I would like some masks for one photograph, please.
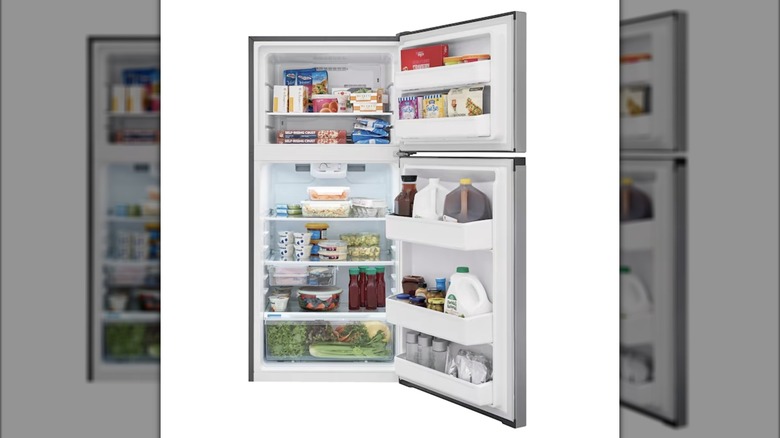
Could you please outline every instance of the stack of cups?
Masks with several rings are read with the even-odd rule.
[[[280,256],[280,260],[285,261],[292,261],[294,256],[293,231],[278,231],[278,248]]]
[[[312,247],[311,241],[312,233],[293,233],[294,243],[294,256],[296,261],[309,260],[310,258]]]

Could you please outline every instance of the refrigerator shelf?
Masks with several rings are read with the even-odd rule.
[[[160,312],[128,311],[121,311],[117,312],[105,310],[103,314],[103,320],[106,322],[160,322]]]
[[[348,311],[348,304],[342,301],[339,306],[335,311],[320,312],[314,311],[304,311],[300,309],[296,301],[291,300],[288,304],[288,311],[282,312],[275,312],[270,310],[269,305],[263,315],[264,321],[275,321],[279,320],[288,321],[307,321],[326,320],[373,321],[378,320],[382,321],[386,320],[385,308],[379,308],[375,310],[368,310],[364,309]]]
[[[110,222],[133,223],[144,223],[159,222],[160,220],[160,215],[152,216],[122,216],[108,215],[106,220]]]
[[[410,91],[439,90],[460,86],[483,84],[491,82],[491,60],[482,61],[422,69],[397,72],[395,76],[395,87],[403,93]]]
[[[633,221],[621,223],[620,236],[620,246],[622,251],[650,250],[657,247],[655,224],[653,219],[645,220]]]
[[[438,392],[472,404],[478,406],[488,406],[493,404],[493,382],[491,381],[481,384],[473,384],[466,381],[418,364],[406,360],[404,353],[395,357],[395,371],[399,378],[412,382],[425,387],[434,389]]]
[[[623,345],[629,345],[652,344],[656,336],[653,325],[654,318],[652,313],[633,315],[625,319],[620,319],[620,343]]]
[[[387,312],[387,319],[390,323],[441,338],[467,346],[493,343],[493,313],[487,313],[466,318],[460,318],[452,315],[397,301],[395,296],[386,298]]]
[[[337,218],[327,218],[305,217],[298,216],[296,217],[287,217],[267,216],[261,218],[262,220],[273,221],[296,222],[314,222],[318,221],[337,222],[362,222],[385,221],[386,217],[359,217]]]
[[[292,261],[280,260],[278,254],[273,254],[271,258],[265,260],[265,264],[268,266],[393,266],[396,262],[388,252],[383,252],[380,256],[380,260],[325,260],[321,261],[317,260],[310,260]]]
[[[324,117],[326,118],[331,117],[387,117],[392,116],[393,112],[361,113],[350,112],[334,113],[316,113],[312,112],[296,113],[279,113],[270,112],[265,113],[270,116],[287,117],[313,117],[317,118]]]
[[[387,239],[391,239],[439,247],[466,251],[475,250],[492,250],[492,241],[493,219],[466,223],[455,223],[440,221],[388,215],[386,221],[386,233]]]
[[[466,138],[489,137],[491,134],[491,114],[484,114],[477,116],[451,117],[420,119],[398,120],[394,123],[394,134],[396,139],[435,139],[450,140],[458,138]]]

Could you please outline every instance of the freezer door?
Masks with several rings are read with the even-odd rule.
[[[620,101],[621,123],[621,148],[627,150],[685,150],[686,84],[686,14],[679,12],[670,12],[625,21],[621,23],[621,94]]]
[[[399,251],[399,279],[413,274],[422,276],[432,288],[436,278],[450,278],[458,266],[466,266],[484,287],[493,310],[461,318],[434,310],[418,307],[399,301],[394,296],[387,299],[387,320],[399,327],[404,336],[409,330],[447,340],[449,355],[453,356],[464,350],[484,355],[492,362],[492,380],[473,382],[449,374],[443,366],[437,369],[436,357],[432,368],[414,361],[403,351],[395,358],[395,370],[401,384],[418,389],[486,415],[513,427],[525,426],[525,159],[412,157],[401,159],[401,172],[416,175],[418,190],[423,189],[432,178],[438,178],[446,193],[458,187],[460,178],[471,178],[472,185],[489,197],[493,218],[469,223],[452,223],[428,219],[388,216],[386,222],[387,239],[394,241]]]
[[[686,424],[685,314],[686,278],[685,255],[685,165],[673,160],[638,160],[621,162],[621,404],[675,426]]]
[[[423,97],[422,103],[426,110],[427,118],[399,120],[399,99],[391,102],[394,114],[394,133],[401,143],[401,150],[409,151],[525,151],[525,12],[511,12],[503,14],[427,29],[399,34],[400,44],[399,50],[400,70],[395,72],[394,81],[397,96],[403,98]],[[448,56],[490,54],[489,60],[417,69],[404,56],[425,57],[424,46],[448,45]],[[461,98],[450,97],[444,101],[431,100],[424,97],[448,94],[454,88],[472,88],[485,86],[482,95],[482,103],[475,97],[469,104]],[[434,110],[442,105],[445,117],[431,118],[431,114],[443,114]],[[470,115],[463,117],[446,117],[450,112]],[[469,93],[481,93],[475,89]]]

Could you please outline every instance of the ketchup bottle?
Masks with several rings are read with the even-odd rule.
[[[376,271],[374,267],[370,267],[366,269],[366,278],[367,276],[366,284],[366,309],[373,310],[377,308],[377,299],[376,276]]]
[[[386,286],[384,276],[385,266],[377,266],[376,269],[376,286],[377,306],[381,308],[385,306],[386,290]]]
[[[360,289],[358,276],[359,274],[359,268],[349,268],[349,296],[348,295],[349,302],[349,310],[356,310],[360,308]]]

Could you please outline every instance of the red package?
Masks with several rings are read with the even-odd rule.
[[[443,59],[449,56],[448,51],[448,45],[442,44],[401,50],[401,67],[402,71],[420,69],[443,66],[444,64]]]

